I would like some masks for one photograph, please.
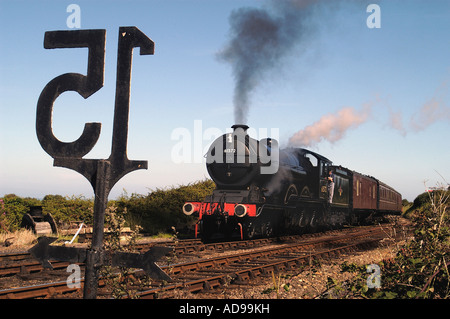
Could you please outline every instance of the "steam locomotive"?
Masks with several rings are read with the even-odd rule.
[[[215,140],[210,147],[206,156],[207,171],[216,185],[216,189],[201,202],[188,202],[183,205],[183,214],[198,216],[198,221],[195,226],[195,236],[201,235],[204,241],[233,238],[248,239],[259,237],[268,237],[291,233],[296,234],[316,231],[323,228],[333,228],[364,223],[381,217],[386,214],[400,214],[402,207],[400,193],[373,177],[364,175],[343,167],[333,165],[329,159],[314,152],[301,148],[291,148],[279,149],[277,141],[269,138],[260,140],[253,139],[247,133],[248,125],[232,125],[233,132],[225,134]],[[334,193],[330,196],[327,185],[330,169],[334,175]]]

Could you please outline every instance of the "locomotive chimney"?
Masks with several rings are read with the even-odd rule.
[[[236,130],[236,129],[240,128],[243,129],[244,132],[246,132],[249,127],[250,126],[248,126],[244,124],[236,124],[231,126],[235,132]]]

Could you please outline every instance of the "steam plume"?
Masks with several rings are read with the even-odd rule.
[[[442,95],[439,92],[423,105],[415,116],[411,118],[411,127],[415,132],[421,131],[425,129],[429,126],[440,120],[450,121],[450,109],[445,103]]]
[[[299,147],[308,147],[318,143],[323,140],[327,140],[333,143],[342,138],[348,129],[357,127],[368,119],[370,112],[370,106],[366,106],[364,109],[358,112],[351,107],[344,107],[335,114],[329,114],[325,115],[318,121],[297,132],[289,140],[289,145]]]
[[[293,48],[306,35],[305,26],[312,11],[309,7],[317,1],[311,0],[291,0],[287,1],[271,1],[271,11],[255,8],[243,8],[233,11],[230,16],[230,26],[231,40],[222,51],[218,53],[219,59],[231,64],[235,83],[234,97],[233,99],[234,107],[235,123],[246,123],[250,104],[250,94],[270,71],[279,67],[283,58],[290,54]]]
[[[389,122],[389,126],[397,130],[401,133],[402,136],[406,136],[406,131],[403,125],[402,120],[402,112],[400,111],[394,112],[390,107],[389,109],[389,115],[390,113]]]
[[[446,103],[445,99],[448,93],[448,86],[449,82],[448,80],[441,83],[441,84],[437,89],[432,97],[427,101],[411,116],[410,120],[403,126],[403,116],[401,111],[394,112],[390,109],[389,127],[397,130],[404,136],[411,132],[418,132],[426,129],[430,126],[437,122],[442,121],[450,122],[450,108]]]

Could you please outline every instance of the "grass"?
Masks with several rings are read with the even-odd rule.
[[[33,231],[26,229],[21,229],[13,232],[6,232],[0,233],[0,246],[5,246],[5,242],[9,239],[12,240],[13,244],[9,247],[15,247],[27,245],[30,245],[36,242],[37,238],[37,237],[33,232]]]
[[[153,239],[172,239],[174,238],[174,234],[164,233],[165,232],[160,232],[157,234],[150,237]]]

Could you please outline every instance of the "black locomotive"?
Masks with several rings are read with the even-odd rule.
[[[291,233],[315,232],[320,228],[336,228],[346,224],[362,223],[385,214],[401,213],[401,196],[397,191],[376,179],[339,166],[334,166],[330,160],[314,152],[300,148],[288,148],[279,150],[277,141],[270,139],[255,140],[247,134],[248,125],[233,125],[234,132],[223,135],[214,141],[210,147],[206,156],[208,173],[216,184],[216,189],[201,202],[188,202],[183,205],[183,212],[187,215],[197,214],[199,219],[195,227],[196,238],[199,232],[203,240],[208,241],[220,238],[230,239],[237,236],[241,238],[267,237]],[[334,194],[329,197],[328,178],[330,170],[333,172]]]

